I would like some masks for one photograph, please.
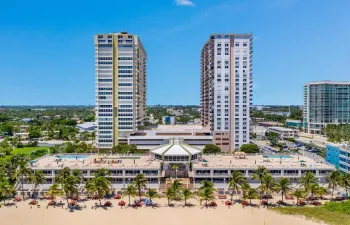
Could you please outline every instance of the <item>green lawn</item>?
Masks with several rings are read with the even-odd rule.
[[[32,152],[40,149],[46,149],[50,148],[46,146],[42,146],[40,147],[30,147],[18,148],[14,148],[14,150],[10,153],[13,155],[21,153],[27,155],[28,155]]]
[[[288,207],[274,208],[270,208],[270,210],[283,214],[293,215],[298,216],[304,216],[308,219],[312,220],[318,223],[323,222],[327,224],[334,225],[350,225],[350,214],[345,213],[343,212],[335,211],[331,211],[322,206],[320,207]]]

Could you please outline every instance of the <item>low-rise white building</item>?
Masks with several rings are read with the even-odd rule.
[[[281,138],[285,139],[290,138],[294,138],[298,137],[298,133],[299,131],[295,129],[286,128],[282,127],[269,127],[267,131],[270,132],[277,133],[280,137]]]

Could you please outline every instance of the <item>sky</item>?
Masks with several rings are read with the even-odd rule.
[[[253,77],[254,77],[253,105],[278,105],[303,104],[303,83],[319,80],[350,81],[350,0],[122,0],[86,1],[68,0],[36,0],[26,1],[13,0],[2,1],[0,9],[0,105],[93,105],[95,101],[94,34],[124,31],[139,35],[148,54],[147,75],[147,104],[178,105],[200,105],[200,53],[203,45],[212,33],[254,33]]]

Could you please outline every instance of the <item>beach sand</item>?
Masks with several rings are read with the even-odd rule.
[[[183,207],[183,203],[180,202],[177,207],[167,207],[167,199],[157,199],[153,201],[159,205],[154,208],[145,206],[136,209],[131,207],[121,208],[117,206],[119,200],[111,200],[114,205],[113,207],[92,209],[97,201],[92,200],[80,203],[79,204],[84,207],[80,210],[69,211],[66,207],[52,207],[46,208],[47,200],[39,201],[41,207],[33,206],[32,208],[28,205],[29,201],[16,203],[17,206],[2,206],[0,209],[0,224],[3,225],[51,225],[74,224],[90,225],[103,224],[125,224],[178,225],[192,225],[196,224],[205,225],[230,225],[234,224],[251,225],[313,225],[318,224],[308,220],[298,217],[278,214],[261,207],[260,208],[246,207],[243,209],[241,205],[237,203],[229,208],[221,201],[217,200],[218,206],[215,208],[207,208],[200,206],[197,200],[188,201],[196,205],[189,207]],[[63,203],[66,200],[62,199]]]

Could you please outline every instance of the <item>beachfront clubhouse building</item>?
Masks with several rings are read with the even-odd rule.
[[[290,178],[293,185],[296,185],[300,179],[307,171],[311,171],[315,176],[320,184],[326,184],[326,178],[335,168],[323,163],[318,163],[311,159],[303,156],[257,155],[247,155],[241,152],[235,152],[235,154],[217,155],[204,155],[200,149],[194,147],[183,143],[183,139],[171,139],[169,143],[156,148],[147,155],[71,155],[50,155],[42,157],[34,161],[30,162],[30,167],[34,170],[42,170],[46,177],[46,183],[39,188],[46,189],[55,182],[55,177],[57,173],[65,167],[81,170],[86,181],[94,177],[94,173],[97,169],[104,168],[111,171],[111,177],[113,184],[113,188],[120,190],[127,187],[134,179],[139,174],[144,174],[148,181],[147,187],[165,190],[172,178],[181,178],[184,186],[193,189],[198,188],[202,180],[208,180],[213,182],[217,188],[226,189],[228,188],[227,184],[232,173],[237,170],[242,172],[252,187],[257,187],[260,183],[256,180],[252,180],[251,176],[259,166],[265,166],[275,179],[285,177]],[[32,185],[27,183],[25,188],[31,189]]]

